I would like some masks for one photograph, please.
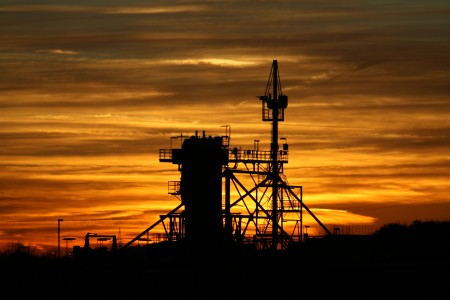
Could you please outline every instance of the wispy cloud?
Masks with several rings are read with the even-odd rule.
[[[198,12],[204,12],[208,10],[206,6],[200,5],[167,5],[163,6],[151,6],[129,7],[125,7],[105,8],[102,12],[118,14],[160,14],[175,13]]]
[[[181,1],[144,3],[140,1],[77,1],[76,5],[69,1],[48,0],[41,4],[5,4],[0,6],[0,70],[0,117],[1,203],[0,216],[25,222],[2,232],[2,239],[45,237],[38,243],[53,243],[55,220],[60,213],[67,219],[103,219],[105,223],[88,225],[106,231],[114,219],[128,219],[121,224],[125,237],[147,227],[150,213],[156,217],[179,202],[167,195],[166,181],[179,179],[178,171],[158,162],[158,149],[170,146],[171,136],[206,130],[207,134],[224,134],[222,125],[231,125],[231,146],[252,148],[255,139],[261,140],[260,147],[269,148],[271,124],[261,121],[261,103],[256,96],[264,94],[273,58],[279,61],[282,91],[290,97],[284,120],[279,126],[280,136],[288,138],[290,159],[284,170],[290,183],[303,185],[305,202],[324,219],[350,223],[378,223],[403,217],[440,215],[448,200],[450,128],[449,5],[440,1],[419,2],[383,1],[285,1],[281,2],[225,1],[190,3]],[[27,234],[27,220],[42,222],[42,234]],[[77,221],[65,223],[72,234],[81,236],[87,230]],[[440,204],[419,211],[428,201]]]
[[[97,5],[94,3],[93,5],[85,4],[87,5],[61,4],[41,4],[37,5],[29,4],[11,4],[0,7],[0,12],[16,12],[39,13],[51,12],[60,13],[97,13],[120,14],[162,14],[205,11],[206,7],[202,5],[189,5],[183,4],[161,5],[154,5],[120,6],[113,6],[109,4],[103,5]]]
[[[164,61],[171,64],[188,65],[209,64],[213,65],[229,67],[247,67],[252,66],[258,64],[262,64],[262,62],[248,61],[238,60],[219,58],[206,58],[202,59],[192,59],[170,60]]]
[[[69,50],[55,49],[51,49],[49,50],[36,50],[36,52],[41,53],[59,54],[64,55],[73,55],[78,54],[78,52]]]

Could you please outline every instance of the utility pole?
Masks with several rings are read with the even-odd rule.
[[[64,220],[62,219],[58,219],[58,259],[60,256],[60,223]]]

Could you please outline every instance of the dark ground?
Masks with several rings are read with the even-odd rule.
[[[422,238],[410,237],[404,231],[401,235],[367,236],[363,237],[347,236],[333,237],[308,241],[291,249],[275,253],[262,251],[228,249],[220,252],[209,252],[205,250],[186,251],[185,248],[162,244],[147,248],[136,248],[123,252],[93,253],[58,259],[32,256],[18,253],[0,256],[1,291],[0,299],[270,299],[450,299],[450,235]]]

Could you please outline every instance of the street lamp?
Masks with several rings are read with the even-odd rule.
[[[305,242],[309,237],[308,232],[307,231],[310,226],[308,225],[303,226],[305,227],[305,231],[304,238]]]
[[[305,234],[308,234],[307,229],[311,226],[308,225],[303,226],[305,227]]]
[[[58,219],[58,259],[60,256],[60,223],[64,220],[62,219]]]

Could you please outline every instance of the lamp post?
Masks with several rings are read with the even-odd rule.
[[[58,219],[58,259],[60,256],[60,223],[64,220],[62,219]]]

